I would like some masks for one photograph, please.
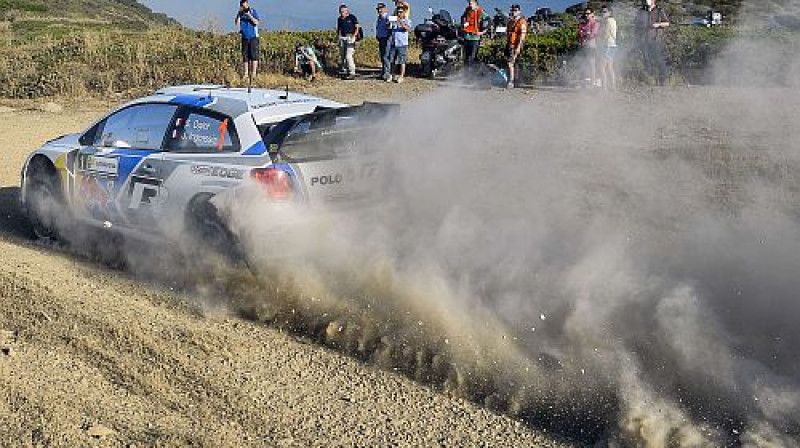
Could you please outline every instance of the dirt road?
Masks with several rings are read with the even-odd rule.
[[[33,241],[17,206],[19,170],[27,152],[48,139],[81,129],[104,112],[98,108],[60,113],[4,109],[0,114],[0,133],[5,136],[0,167],[0,401],[0,446],[188,446],[323,446],[327,445],[362,446],[558,446],[513,420],[493,414],[468,403],[437,394],[398,375],[386,373],[262,325],[233,317],[220,306],[201,306],[167,286],[149,284],[128,274]]]

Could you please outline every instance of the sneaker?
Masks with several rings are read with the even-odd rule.
[[[384,81],[388,83],[394,82],[393,81],[393,80],[391,76],[388,76],[384,78]]]
[[[403,79],[405,78],[402,77],[397,77],[395,81],[397,83],[403,83]]]
[[[509,82],[506,86],[506,89],[514,89],[515,87],[513,82]]]

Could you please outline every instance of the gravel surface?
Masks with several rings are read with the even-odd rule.
[[[31,240],[27,225],[17,206],[19,170],[27,153],[48,139],[85,128],[105,110],[93,107],[86,111],[72,105],[39,107],[6,104],[0,112],[0,125],[5,141],[0,169],[0,411],[0,444],[7,446],[330,446],[564,446],[516,421],[435,392],[398,375],[388,373],[275,330],[232,316],[223,309],[192,306],[190,299],[166,286],[149,284],[124,273]]]

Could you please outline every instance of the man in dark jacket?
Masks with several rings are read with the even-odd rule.
[[[349,8],[345,4],[339,6],[339,17],[337,21],[337,34],[339,39],[340,57],[339,67],[345,79],[354,79],[356,72],[356,68],[354,56],[357,37],[359,33],[360,25],[355,15],[350,14]]]

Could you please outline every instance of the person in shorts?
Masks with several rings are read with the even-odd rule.
[[[337,21],[337,35],[339,39],[340,60],[339,61],[340,72],[345,79],[354,79],[356,74],[355,55],[355,48],[360,25],[356,16],[351,14],[347,5],[342,4],[339,8],[339,17]]]
[[[392,69],[397,68],[397,73],[393,78],[394,82],[402,83],[405,75],[406,66],[409,41],[409,32],[411,28],[411,21],[407,16],[407,12],[404,6],[397,7],[397,21],[391,24],[392,35],[391,42],[390,59],[392,63]]]
[[[600,69],[603,89],[612,91],[616,90],[616,78],[614,64],[614,60],[617,50],[617,23],[610,8],[604,5],[601,10],[602,23],[600,36],[601,50]]]
[[[584,12],[579,28],[579,41],[586,63],[586,79],[588,85],[600,87],[600,81],[597,75],[597,37],[599,33],[599,25],[592,9],[587,8]]]
[[[240,7],[235,19],[235,25],[240,28],[241,40],[241,49],[244,69],[243,72],[244,78],[248,80],[248,86],[252,85],[253,81],[257,74],[259,59],[260,61],[260,49],[258,31],[260,20],[259,14],[255,9],[250,7],[248,0],[240,0]]]
[[[528,29],[528,23],[526,18],[522,15],[520,5],[516,4],[511,6],[511,16],[507,26],[507,36],[506,55],[509,73],[507,88],[511,88],[515,87],[519,72],[516,68],[518,60],[523,48]]]

